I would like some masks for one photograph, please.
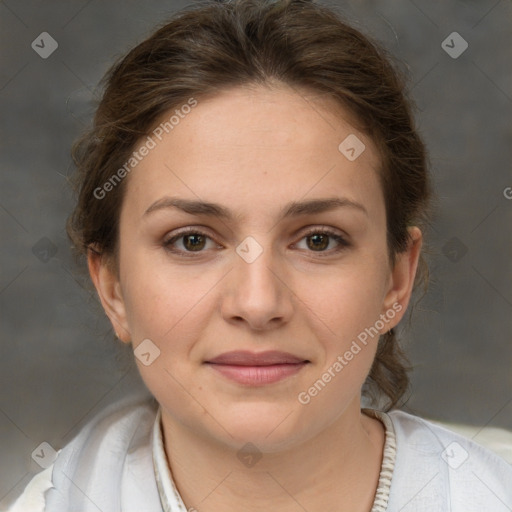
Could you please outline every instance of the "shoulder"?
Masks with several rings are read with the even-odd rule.
[[[56,471],[65,468],[68,475],[82,468],[92,468],[88,473],[93,473],[93,468],[107,462],[111,465],[116,461],[123,461],[128,452],[132,453],[142,446],[147,444],[158,407],[156,402],[153,398],[131,396],[123,400],[113,403],[104,409],[87,423],[67,445],[59,453],[52,476],[54,485],[60,484],[64,485],[68,480],[63,471]]]
[[[52,465],[32,478],[20,496],[9,508],[7,512],[43,512],[49,492],[55,489],[64,489],[69,481],[68,475],[77,472],[80,468],[87,467],[91,474],[95,473],[95,466],[103,465],[107,462],[111,465],[112,461],[125,461],[127,452],[137,455],[137,449],[143,445],[147,445],[158,407],[153,398],[145,396],[132,396],[108,406],[86,423],[71,441],[58,451],[57,457]]]
[[[498,455],[510,464],[512,464],[512,431],[501,428],[488,426],[484,428],[476,426],[463,424],[449,423],[432,420],[428,420],[432,423],[439,425],[451,431],[459,434],[466,438],[471,439],[477,443],[489,449]]]
[[[44,512],[45,504],[44,493],[52,487],[51,478],[53,467],[52,464],[51,466],[34,476],[26,486],[23,492],[13,504],[9,508],[6,512]]]
[[[450,430],[426,420],[401,411],[393,411],[387,414],[393,425],[396,438],[396,458],[390,494],[393,498],[393,506],[400,510],[421,510],[479,511],[503,511],[512,509],[512,466],[499,456],[469,439]]]

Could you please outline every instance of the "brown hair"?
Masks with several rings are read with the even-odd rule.
[[[109,70],[104,79],[106,87],[96,112],[92,129],[73,147],[73,157],[78,169],[76,176],[78,203],[68,222],[68,233],[78,254],[85,255],[92,247],[113,260],[117,260],[119,216],[127,179],[114,186],[102,200],[95,194],[129,158],[140,138],[148,135],[165,113],[187,103],[190,99],[210,96],[223,89],[245,85],[267,85],[276,82],[304,90],[312,90],[332,98],[354,115],[363,131],[376,143],[382,162],[380,173],[387,215],[387,236],[390,264],[394,265],[396,254],[406,249],[410,238],[406,228],[411,225],[423,226],[428,218],[428,204],[431,193],[424,145],[414,126],[410,103],[405,94],[405,80],[385,51],[342,20],[332,8],[301,0],[234,0],[227,2],[205,0],[175,14],[170,21],[133,49]],[[409,386],[407,362],[393,330],[380,337],[376,356],[366,383],[372,397],[383,395],[389,399],[386,410],[396,406]],[[427,281],[426,263],[421,256],[415,284]]]

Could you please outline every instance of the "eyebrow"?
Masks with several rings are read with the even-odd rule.
[[[177,209],[192,215],[201,215],[215,217],[228,221],[231,221],[240,216],[235,216],[229,209],[219,204],[197,200],[193,200],[169,197],[163,197],[155,202],[144,212],[143,218],[153,212],[168,209]],[[279,218],[281,220],[285,218],[322,213],[343,207],[354,209],[363,213],[368,216],[366,208],[361,204],[346,198],[333,197],[335,198],[324,198],[290,202],[281,210]]]

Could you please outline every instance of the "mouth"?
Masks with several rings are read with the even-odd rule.
[[[306,366],[310,361],[285,352],[271,351],[257,353],[246,351],[235,351],[222,354],[205,362],[209,366],[224,377],[243,385],[248,386],[261,386],[277,382],[296,374]]]

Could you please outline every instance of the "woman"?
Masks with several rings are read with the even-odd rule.
[[[137,367],[154,400],[115,404],[93,420],[59,454],[53,465],[28,485],[39,502],[32,510],[59,511],[296,511],[498,511],[512,508],[512,470],[505,461],[470,441],[422,419],[396,410],[408,386],[407,369],[394,329],[406,312],[413,289],[425,276],[421,252],[424,225],[431,193],[424,146],[415,129],[402,81],[382,51],[326,7],[300,1],[235,0],[228,3],[206,2],[180,12],[110,70],[93,128],[75,148],[80,198],[67,228],[78,252],[86,256],[91,278],[119,340],[133,346]],[[362,398],[374,398],[375,409],[361,408]]]

